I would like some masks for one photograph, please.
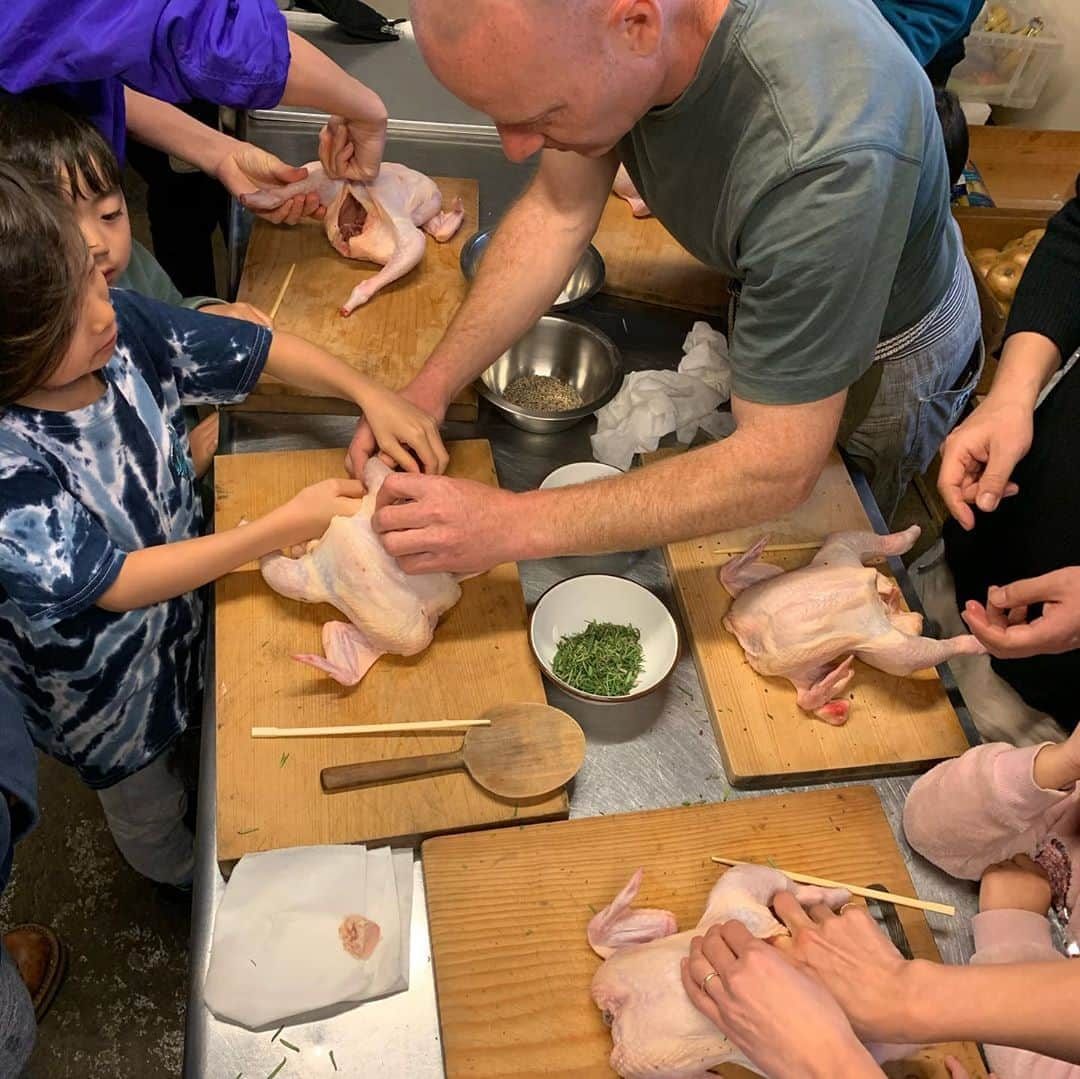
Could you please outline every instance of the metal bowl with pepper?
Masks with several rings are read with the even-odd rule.
[[[530,644],[545,676],[564,691],[583,700],[605,704],[617,704],[637,700],[660,687],[674,668],[680,651],[677,624],[665,605],[651,591],[626,578],[605,574],[587,574],[563,580],[546,591],[537,602],[530,619]]]
[[[594,413],[614,397],[624,380],[620,354],[612,341],[588,323],[566,316],[546,315],[480,376],[476,386],[481,395],[502,412],[510,423],[534,433],[550,433],[567,429]]]

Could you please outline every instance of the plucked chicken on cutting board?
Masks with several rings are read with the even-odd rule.
[[[343,685],[356,685],[383,654],[415,655],[430,645],[438,618],[456,604],[462,593],[454,577],[444,572],[406,576],[394,558],[388,554],[371,527],[377,494],[390,470],[378,458],[370,458],[364,469],[365,494],[358,512],[350,517],[334,517],[322,538],[309,544],[303,556],[294,559],[283,553],[266,556],[261,561],[262,575],[272,589],[290,598],[311,604],[330,603],[350,620],[326,622],[322,632],[323,656],[304,654],[292,657],[327,673]]]
[[[740,920],[756,938],[769,939],[787,931],[768,909],[777,894],[789,890],[804,907],[821,902],[835,909],[851,897],[846,890],[797,885],[778,870],[760,866],[741,866],[728,869],[711,889],[703,915],[695,928],[678,933],[674,915],[664,910],[631,908],[644,874],[640,868],[614,900],[590,920],[587,932],[590,945],[605,961],[593,977],[591,994],[611,1030],[613,1046],[609,1064],[624,1079],[711,1079],[711,1069],[732,1062],[761,1075],[712,1021],[696,1010],[682,985],[680,963],[688,954],[692,937],[705,933],[713,924]],[[869,1046],[878,1062],[907,1057],[911,1046]]]
[[[789,572],[759,559],[766,547],[766,537],[719,568],[720,581],[735,599],[722,624],[737,637],[751,667],[761,675],[786,677],[796,687],[798,706],[831,724],[840,726],[848,719],[849,701],[839,698],[854,676],[854,658],[890,674],[909,676],[960,655],[978,655],[986,650],[972,634],[941,641],[921,636],[923,615],[902,609],[901,593],[895,582],[865,564],[907,552],[921,533],[917,525],[903,532],[881,537],[871,532],[837,532],[828,536],[809,566]]]
[[[290,197],[315,191],[326,210],[324,225],[327,237],[336,250],[345,257],[379,263],[382,269],[356,286],[339,310],[344,317],[370,300],[381,288],[410,272],[423,259],[426,243],[425,232],[441,243],[452,239],[464,217],[463,203],[459,197],[450,210],[444,211],[439,187],[425,174],[394,163],[383,163],[376,179],[365,183],[330,179],[317,161],[307,164],[308,176],[302,181],[245,196],[245,205],[258,210],[274,210]]]

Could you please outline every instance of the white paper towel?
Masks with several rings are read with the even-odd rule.
[[[343,1003],[373,999],[408,987],[412,878],[412,851],[367,850],[362,846],[299,847],[244,856],[235,867],[216,915],[205,999],[215,1016],[252,1028],[281,1024],[307,1013]],[[360,961],[346,952],[338,933],[342,923],[348,915],[361,915],[380,926],[380,939],[369,958]]]
[[[704,322],[695,322],[683,345],[684,356],[677,371],[642,371],[629,374],[615,398],[597,413],[597,430],[591,440],[594,457],[602,462],[624,470],[629,468],[635,453],[655,451],[662,437],[674,431],[679,441],[687,445],[700,427],[715,438],[726,437],[735,427],[729,414],[715,412],[719,405],[730,397],[731,369],[725,337]]]

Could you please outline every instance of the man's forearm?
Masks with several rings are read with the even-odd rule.
[[[519,518],[530,530],[519,558],[539,558],[567,554],[605,553],[657,546],[769,520],[795,508],[807,497],[821,469],[816,463],[786,463],[763,451],[755,440],[738,431],[727,440],[664,460],[616,478],[548,491],[536,491],[520,496]]]
[[[385,122],[387,116],[386,107],[377,94],[349,74],[314,45],[290,30],[289,35],[291,58],[286,85],[281,104],[313,108],[350,119],[364,119],[374,122]]]
[[[903,1024],[889,1038],[918,1044],[968,1040],[1025,1049],[1080,1065],[1080,1025],[1075,1022],[1075,1001],[1080,998],[1080,962],[1064,962],[1009,964],[956,967],[920,961],[908,997]]]
[[[615,163],[591,162],[585,167],[595,174],[576,184],[567,184],[567,204],[557,205],[559,175],[544,177],[545,162],[528,189],[502,219],[486,250],[475,281],[444,336],[431,355],[417,380],[436,390],[445,403],[450,401],[530,328],[555,300],[594,233],[614,174]],[[580,189],[580,201],[573,201],[575,191]]]

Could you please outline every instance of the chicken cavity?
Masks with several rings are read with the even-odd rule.
[[[849,702],[840,698],[854,676],[854,658],[890,674],[909,676],[960,655],[976,655],[986,651],[972,634],[939,641],[921,636],[923,616],[903,610],[900,591],[895,582],[864,564],[909,551],[921,532],[917,525],[903,532],[881,537],[871,532],[840,532],[829,535],[809,566],[789,572],[759,559],[766,546],[766,538],[719,569],[720,582],[735,599],[722,623],[739,641],[752,668],[762,675],[786,677],[796,687],[798,707],[831,724],[841,726],[848,718]]]
[[[292,658],[326,672],[343,685],[356,685],[379,657],[387,653],[407,656],[422,652],[431,642],[438,618],[457,603],[462,591],[453,576],[444,572],[406,576],[394,558],[388,554],[371,526],[376,497],[389,470],[378,458],[370,458],[363,472],[367,492],[356,515],[334,517],[322,538],[309,544],[306,553],[295,559],[279,553],[261,559],[261,573],[272,589],[287,597],[311,604],[330,603],[346,616],[349,622],[327,621],[322,630],[323,656],[303,654]]]
[[[399,164],[383,163],[376,179],[367,183],[329,179],[318,161],[307,164],[308,176],[300,182],[244,196],[245,205],[257,210],[273,210],[293,196],[315,192],[326,209],[324,224],[326,235],[335,249],[345,257],[381,264],[382,269],[356,286],[339,310],[344,317],[368,301],[378,290],[408,273],[422,260],[425,249],[425,231],[441,243],[451,239],[462,223],[465,208],[459,197],[449,211],[442,210],[442,196],[436,184],[428,176]]]

